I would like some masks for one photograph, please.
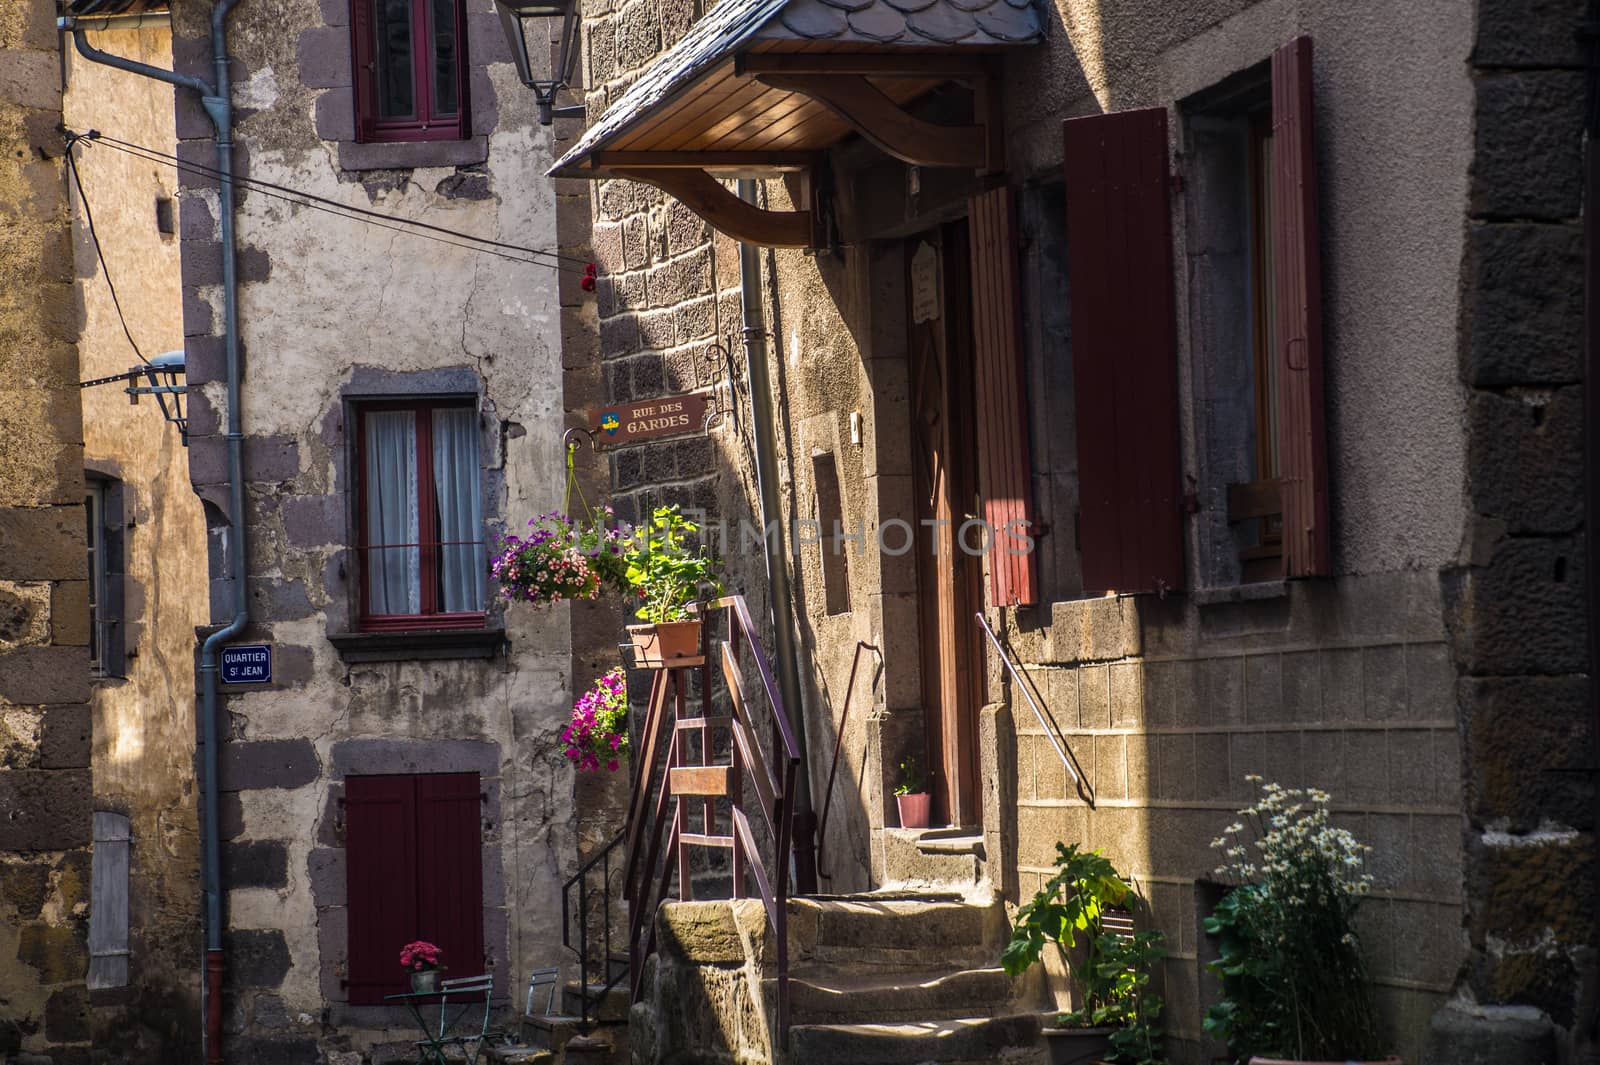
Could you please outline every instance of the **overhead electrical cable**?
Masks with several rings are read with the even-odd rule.
[[[246,177],[234,177],[236,184],[266,197],[364,223],[519,263],[559,269],[568,267],[590,269],[588,260],[547,250],[498,241],[433,224],[347,204],[288,186]],[[172,154],[91,131],[76,137],[149,161],[172,166],[180,171],[215,180],[220,175],[216,169],[201,163],[184,160]]]
[[[123,332],[137,357],[142,362],[148,365],[150,360],[145,357],[133,337],[121,307],[119,298],[97,234],[89,201],[84,189],[76,163],[74,151],[82,136],[67,130],[66,161],[84,212],[86,225]]]

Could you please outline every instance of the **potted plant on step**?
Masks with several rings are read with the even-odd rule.
[[[720,588],[714,576],[716,563],[703,545],[691,552],[688,540],[700,531],[700,527],[683,516],[678,506],[656,507],[647,525],[637,531],[625,557],[627,582],[644,600],[636,615],[647,624],[627,626],[640,666],[660,668],[672,665],[675,660],[695,657],[699,653],[702,620],[692,616],[689,607],[707,588],[714,594]]]
[[[400,963],[410,976],[411,989],[415,993],[433,993],[438,991],[440,972],[445,968],[442,964],[442,950],[433,943],[419,940],[406,944],[400,951]]]
[[[1133,889],[1098,851],[1083,852],[1075,845],[1058,844],[1057,872],[1029,902],[1018,910],[1011,938],[1002,955],[1002,966],[1014,978],[1041,960],[1047,944],[1054,944],[1067,970],[1077,1008],[1058,1016],[1056,1025],[1043,1029],[1053,1065],[1086,1065],[1101,1062],[1153,1065],[1164,1060],[1158,1020],[1163,1003],[1151,988],[1151,975],[1164,954],[1162,933],[1156,930],[1122,933],[1106,928],[1106,915],[1133,897]]]
[[[1372,990],[1353,919],[1373,880],[1363,869],[1369,848],[1330,822],[1330,795],[1318,789],[1289,789],[1251,774],[1246,779],[1259,786],[1260,795],[1212,845],[1223,857],[1215,875],[1234,884],[1205,922],[1205,931],[1216,937],[1220,957],[1207,967],[1221,978],[1223,999],[1208,1009],[1203,1024],[1207,1035],[1226,1043],[1234,1061],[1264,1064],[1379,1061],[1399,1065],[1398,1057],[1382,1058]]]
[[[931,796],[927,789],[926,781],[920,770],[917,756],[913,753],[899,764],[901,781],[894,789],[898,810],[900,826],[905,829],[920,829],[929,827]]]

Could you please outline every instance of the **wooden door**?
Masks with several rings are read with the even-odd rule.
[[[910,383],[914,488],[917,509],[915,539],[926,751],[923,768],[932,771],[933,822],[968,827],[981,825],[976,718],[984,695],[983,657],[974,616],[982,603],[983,558],[963,551],[957,541],[961,523],[982,512],[978,494],[968,233],[965,221],[913,239],[907,247]],[[928,301],[929,285],[937,297]]]

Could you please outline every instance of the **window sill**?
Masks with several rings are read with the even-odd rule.
[[[1193,601],[1200,606],[1286,598],[1289,593],[1289,583],[1282,579],[1216,587],[1196,589],[1190,593]]]
[[[338,145],[338,160],[340,169],[348,171],[468,166],[486,162],[488,153],[486,136],[475,136],[465,140],[368,142],[340,141]]]
[[[504,630],[496,628],[475,629],[329,633],[327,637],[345,663],[450,659],[493,659],[509,644]]]

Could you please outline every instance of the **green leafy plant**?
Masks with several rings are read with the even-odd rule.
[[[644,601],[635,614],[641,619],[654,624],[690,620],[688,606],[699,597],[703,589],[721,590],[715,575],[717,564],[703,545],[691,551],[690,539],[700,532],[700,526],[684,517],[679,506],[657,507],[645,525],[635,530],[624,557],[627,583]]]
[[[1061,1015],[1058,1021],[1064,1027],[1113,1027],[1111,1061],[1131,1065],[1150,1065],[1163,1060],[1158,1022],[1163,1002],[1151,989],[1151,973],[1164,954],[1162,933],[1153,929],[1124,937],[1104,928],[1105,911],[1120,906],[1134,895],[1133,889],[1101,853],[1058,843],[1057,872],[1017,914],[1011,938],[1000,959],[1007,973],[1016,977],[1041,960],[1047,945],[1054,944],[1068,970],[1080,1008]]]
[[[894,795],[900,795],[921,794],[927,791],[927,780],[921,771],[916,754],[912,754],[902,761],[899,766],[901,781],[894,789]]]
[[[1203,1023],[1206,1034],[1228,1044],[1230,1055],[1242,1062],[1254,1056],[1312,1059],[1376,1058],[1380,1052],[1371,986],[1354,927],[1355,915],[1372,882],[1363,865],[1370,848],[1330,822],[1330,795],[1317,789],[1290,789],[1253,775],[1246,778],[1259,786],[1260,795],[1212,845],[1224,858],[1215,875],[1235,883],[1203,925],[1216,938],[1220,957],[1207,966],[1222,979],[1223,999],[1208,1009]]]

